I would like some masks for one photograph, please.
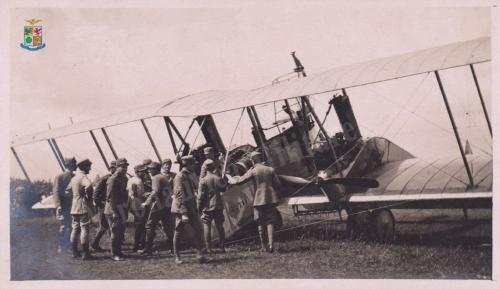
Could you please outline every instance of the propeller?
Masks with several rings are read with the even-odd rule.
[[[379,186],[379,182],[375,179],[359,177],[334,178],[324,179],[317,177],[313,180],[309,180],[304,178],[293,176],[283,175],[279,175],[280,179],[286,182],[296,185],[307,185],[311,184],[320,186],[327,184],[338,184],[352,186],[358,186],[368,188],[375,188]]]

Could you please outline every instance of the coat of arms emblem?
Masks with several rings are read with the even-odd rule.
[[[32,51],[38,50],[43,48],[45,47],[45,43],[43,43],[42,32],[42,26],[40,25],[35,25],[40,22],[42,21],[40,20],[35,19],[32,19],[28,20],[24,20],[30,24],[31,25],[25,26],[24,27],[24,39],[23,43],[20,44],[22,48]]]

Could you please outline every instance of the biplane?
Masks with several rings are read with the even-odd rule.
[[[284,203],[291,206],[295,215],[315,214],[329,212],[347,212],[347,229],[353,232],[368,232],[377,239],[387,241],[394,237],[395,221],[391,209],[422,208],[460,208],[466,213],[468,208],[492,208],[492,158],[466,154],[439,71],[460,67],[470,68],[471,80],[475,86],[491,136],[491,126],[474,66],[491,60],[490,38],[481,38],[335,68],[308,76],[293,52],[297,77],[275,80],[272,84],[252,90],[226,91],[209,91],[185,96],[136,109],[131,112],[115,114],[16,138],[11,141],[11,150],[25,176],[30,179],[15,148],[37,142],[48,142],[62,170],[63,155],[57,144],[57,139],[71,135],[90,134],[107,168],[108,161],[94,133],[97,129],[102,132],[115,160],[119,156],[105,130],[110,127],[133,122],[141,122],[157,157],[161,161],[160,153],[145,123],[146,118],[163,118],[172,148],[177,157],[191,153],[201,164],[203,147],[212,146],[220,154],[224,173],[230,176],[242,176],[252,165],[248,153],[257,150],[262,152],[268,164],[275,168],[283,182]],[[347,91],[351,88],[429,73],[436,81],[449,117],[460,157],[442,158],[431,162],[420,159],[385,137],[362,137]],[[252,202],[255,183],[247,182],[242,184],[230,185],[224,194],[225,210],[225,229],[228,238],[252,222]],[[230,111],[241,111],[240,118],[246,114],[251,122],[251,134],[256,144],[236,144],[223,142],[213,116]],[[332,98],[324,98],[324,104],[328,106],[327,115],[333,108],[337,115],[341,130],[336,132],[328,131],[310,101],[310,96],[332,94]],[[270,136],[261,122],[257,108],[265,104],[280,104],[286,116],[274,122],[273,126],[279,129],[278,135]],[[196,147],[189,143],[173,121],[175,117],[191,118],[189,132],[196,125],[207,143]],[[51,202],[48,197],[33,208],[51,208]]]

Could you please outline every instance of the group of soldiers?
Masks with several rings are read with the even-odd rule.
[[[225,234],[224,230],[223,195],[228,183],[237,184],[253,178],[256,185],[254,204],[254,217],[258,224],[262,250],[269,252],[274,252],[273,236],[276,219],[276,206],[280,200],[279,190],[280,184],[279,179],[273,168],[265,165],[262,154],[252,151],[251,156],[254,165],[247,173],[240,177],[226,176],[221,170],[220,162],[211,146],[204,149],[205,158],[198,177],[196,173],[197,164],[192,155],[180,157],[181,170],[177,174],[171,171],[172,163],[171,159],[164,159],[161,164],[148,159],[134,167],[134,176],[127,178],[127,171],[129,164],[124,157],[110,163],[109,173],[93,184],[88,177],[92,164],[87,158],[77,162],[74,158],[64,159],[65,171],[56,177],[53,184],[53,191],[57,218],[60,222],[58,252],[71,251],[73,257],[88,260],[93,258],[89,249],[101,253],[100,240],[109,230],[111,237],[111,258],[115,261],[120,261],[127,257],[122,252],[126,222],[130,212],[134,218],[134,239],[133,252],[147,256],[153,255],[153,246],[156,230],[160,225],[167,238],[167,249],[173,252],[176,264],[182,264],[180,253],[180,239],[187,231],[194,232],[189,239],[196,250],[196,260],[201,263],[209,261],[204,254],[212,252],[211,243],[212,221],[218,232],[220,250],[224,252]],[[91,219],[94,214],[98,214],[99,228],[91,243],[90,234]],[[82,255],[78,249],[78,238],[81,240]],[[185,230],[188,225],[193,230]]]

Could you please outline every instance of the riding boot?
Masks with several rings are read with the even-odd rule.
[[[261,246],[261,250],[263,251],[267,251],[267,248],[265,242],[265,235],[263,226],[258,226],[259,235]]]
[[[98,231],[93,241],[92,240],[91,248],[96,252],[102,252],[103,250],[100,246],[100,244],[99,244],[102,237],[105,233],[107,231],[100,231],[102,230]]]
[[[89,244],[84,244],[83,246],[82,244],[83,252],[82,260],[89,260],[93,258],[91,254],[90,255]]]
[[[273,253],[274,251],[274,225],[272,224],[268,224],[267,227],[268,238],[269,244],[268,251],[269,253]]]
[[[74,258],[80,258],[81,256],[81,255],[78,250],[78,243],[77,241],[73,241],[71,242],[71,246],[73,257]]]

